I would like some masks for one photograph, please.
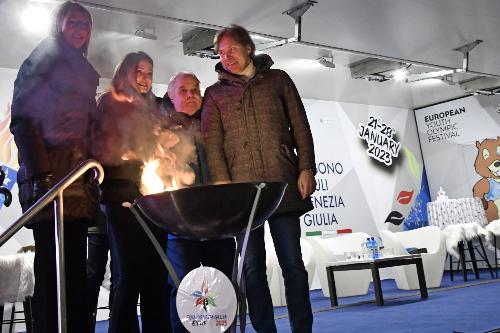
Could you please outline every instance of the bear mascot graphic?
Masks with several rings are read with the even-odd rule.
[[[487,220],[490,222],[499,218],[500,206],[500,136],[495,139],[486,139],[481,142],[476,141],[476,146],[478,150],[474,166],[477,173],[482,177],[473,187],[473,195],[480,198],[486,211]]]

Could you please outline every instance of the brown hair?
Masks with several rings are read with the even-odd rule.
[[[218,31],[214,39],[214,48],[216,53],[218,53],[219,44],[223,37],[228,36],[238,43],[244,46],[249,46],[251,49],[250,57],[253,58],[255,54],[255,45],[248,32],[244,27],[237,25],[233,24]]]
[[[67,17],[71,12],[76,11],[80,12],[84,14],[88,17],[90,23],[92,26],[92,18],[90,13],[85,7],[78,3],[73,1],[66,1],[58,7],[55,11],[53,20],[53,24],[51,30],[51,35],[56,38],[63,38],[63,26],[64,22]],[[84,56],[87,56],[88,48],[89,47],[90,35],[89,36],[89,40],[82,47],[82,49]]]
[[[135,90],[132,85],[129,78],[129,74],[131,70],[135,71],[140,61],[145,60],[153,66],[153,60],[149,55],[141,51],[136,52],[132,52],[127,54],[120,63],[116,66],[111,83],[111,89],[114,93],[119,94],[124,94],[128,95],[136,91]],[[147,95],[151,95],[147,97],[153,98],[153,94],[150,90]]]

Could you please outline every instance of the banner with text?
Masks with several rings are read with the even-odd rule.
[[[474,196],[482,198],[489,222],[497,218],[500,210],[500,96],[471,96],[415,110],[416,117],[423,155],[428,175],[431,197],[434,201],[438,191],[441,186],[449,198],[466,198]]]

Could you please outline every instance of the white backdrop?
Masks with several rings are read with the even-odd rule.
[[[422,144],[422,150],[429,179],[429,186],[432,200],[435,200],[440,186],[444,189],[449,198],[472,198],[474,184],[482,178],[475,169],[474,165],[478,151],[476,141],[481,142],[485,139],[498,140],[497,148],[491,152],[493,161],[498,159],[500,140],[496,138],[500,135],[500,96],[472,96],[458,99],[415,110],[419,133]],[[500,179],[499,176],[490,175],[490,178]]]
[[[419,133],[422,144],[422,149],[428,176],[431,197],[434,201],[439,187],[443,187],[450,198],[464,198],[473,196],[473,186],[481,177],[476,171],[474,165],[478,150],[475,144],[476,140],[480,142],[487,138],[496,140],[500,133],[500,96],[472,96],[458,99],[415,110]]]
[[[391,211],[397,211],[406,218],[415,206],[420,191],[423,167],[413,111],[405,109],[328,101],[304,100],[315,143],[316,160],[318,172],[316,176],[317,190],[313,196],[314,210],[301,217],[303,234],[332,234],[363,231],[376,236],[380,229],[402,230],[405,224],[396,225],[384,222]],[[401,143],[401,150],[390,166],[376,160],[367,154],[367,145],[358,135],[360,124],[367,125],[371,116],[378,119],[395,130],[394,138]],[[419,221],[408,221],[408,228],[413,228],[427,223],[426,218],[419,217]],[[403,191],[407,192],[406,199],[397,199]],[[413,192],[411,199],[408,193]]]

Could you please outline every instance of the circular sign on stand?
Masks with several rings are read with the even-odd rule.
[[[187,274],[181,282],[178,289],[176,301],[178,314],[182,323],[189,332],[202,333],[218,333],[226,331],[232,323],[235,318],[237,307],[237,300],[234,288],[231,282],[225,274],[215,268],[202,266],[191,271]]]

